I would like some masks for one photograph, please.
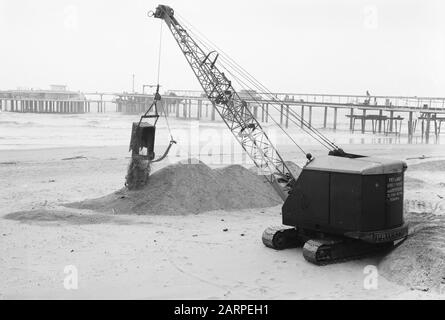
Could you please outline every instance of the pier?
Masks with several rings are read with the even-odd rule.
[[[72,113],[72,114],[90,112],[90,102],[83,93],[66,90],[66,86],[56,85],[52,85],[50,89],[46,90],[20,90],[0,91],[0,110],[5,111],[25,113]]]
[[[441,133],[442,123],[445,123],[445,98],[435,97],[419,97],[318,94],[280,93],[273,93],[273,100],[260,93],[241,91],[239,96],[247,102],[247,107],[260,123],[270,123],[273,119],[286,128],[292,125],[297,125],[303,127],[306,123],[313,126],[314,112],[321,114],[322,122],[319,127],[328,129],[337,130],[341,117],[348,117],[350,133],[354,132],[392,135],[399,135],[403,132],[412,137],[418,132],[427,143],[432,134],[437,138]],[[14,90],[12,91],[0,91],[0,110],[16,112],[51,113],[89,113],[120,112],[126,114],[140,114],[146,111],[153,100],[153,94],[102,92],[75,92],[63,90]],[[163,114],[169,117],[213,121],[221,121],[213,106],[201,91],[171,90],[162,94],[162,99],[158,109]],[[298,123],[294,115],[298,115]]]
[[[418,129],[427,143],[432,133],[438,138],[441,133],[441,127],[445,120],[445,98],[437,97],[374,96],[360,95],[299,94],[288,93],[273,93],[274,99],[262,99],[257,96],[253,97],[245,96],[241,97],[247,102],[248,107],[257,120],[268,124],[272,115],[283,126],[287,128],[291,123],[296,124],[292,119],[292,114],[298,114],[300,120],[299,124],[302,128],[305,124],[313,125],[313,115],[314,111],[322,112],[322,128],[337,130],[340,112],[349,119],[349,129],[352,133],[356,132],[356,126],[358,122],[360,133],[370,132],[375,134],[379,133],[387,135],[400,135],[405,128],[409,138],[412,138]],[[210,120],[218,120],[212,106],[208,105],[207,99],[201,96],[200,92],[177,90],[168,92],[163,97],[163,102],[169,116],[172,112],[176,117],[201,119],[202,115],[201,106],[205,105],[207,118],[209,106],[211,115]]]

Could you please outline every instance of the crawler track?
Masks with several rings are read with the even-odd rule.
[[[269,227],[263,232],[262,239],[264,245],[270,248],[277,250],[281,250],[295,247],[302,246],[303,244],[296,229],[294,228],[288,228],[281,226],[272,226],[274,227]]]
[[[317,265],[325,265],[353,260],[388,250],[394,246],[393,242],[378,244],[372,244],[357,240],[345,239],[313,239],[309,240],[304,244],[303,251],[303,255],[306,260]]]

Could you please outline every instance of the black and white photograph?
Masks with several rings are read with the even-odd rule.
[[[168,300],[165,317],[262,316],[274,314],[273,301],[287,300],[445,300],[445,1],[436,0],[181,0],[150,1],[146,0],[0,0],[0,300]],[[212,308],[198,301],[217,302]]]

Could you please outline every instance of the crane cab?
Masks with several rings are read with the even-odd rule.
[[[389,242],[400,239],[406,236],[407,230],[403,217],[403,197],[404,173],[407,168],[406,162],[369,157],[348,158],[335,156],[316,157],[302,169],[302,173],[293,183],[282,209],[283,224],[302,230],[318,231],[322,233],[345,236],[373,243]]]

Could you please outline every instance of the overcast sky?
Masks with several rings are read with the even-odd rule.
[[[281,92],[362,94],[367,90],[376,95],[402,95],[445,96],[445,1],[437,0],[410,1],[314,0],[219,0],[166,0],[160,3],[167,4],[215,43],[271,90]],[[51,84],[67,84],[70,89],[86,91],[131,91],[133,72],[135,76],[137,91],[141,91],[142,84],[151,84],[156,82],[160,20],[146,17],[147,11],[155,9],[159,2],[136,0],[83,0],[0,0],[0,90],[22,87],[47,88]],[[161,72],[161,84],[166,89],[200,89],[199,85],[167,28],[164,27]]]

